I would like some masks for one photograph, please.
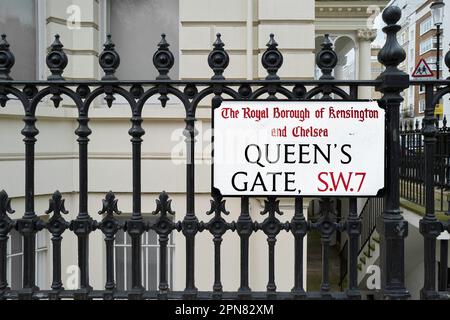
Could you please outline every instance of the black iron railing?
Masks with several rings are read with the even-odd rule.
[[[239,99],[274,99],[307,100],[315,98],[353,100],[358,98],[358,89],[363,86],[374,87],[384,95],[380,101],[386,111],[386,128],[384,209],[376,224],[380,240],[381,293],[384,298],[405,299],[409,295],[405,287],[404,244],[408,226],[400,211],[399,177],[400,151],[399,127],[401,92],[410,85],[426,85],[427,105],[423,131],[426,205],[426,214],[420,225],[425,239],[425,281],[422,298],[438,297],[434,275],[436,237],[448,226],[436,220],[434,209],[434,174],[433,167],[435,139],[434,112],[435,100],[450,92],[450,80],[413,81],[397,67],[406,57],[396,38],[401,11],[398,7],[390,6],[384,10],[386,41],[377,58],[386,68],[376,80],[340,81],[333,78],[332,74],[338,58],[327,35],[315,60],[322,73],[321,79],[312,81],[282,80],[276,75],[284,60],[272,34],[261,62],[268,73],[267,79],[246,81],[225,79],[223,74],[230,61],[219,34],[208,57],[208,63],[214,74],[210,80],[171,80],[168,75],[175,60],[163,35],[152,60],[160,75],[154,81],[122,81],[115,78],[115,71],[121,61],[110,36],[98,58],[105,75],[101,81],[66,81],[62,76],[68,61],[58,36],[51,47],[46,60],[52,75],[45,81],[14,81],[8,76],[15,62],[5,35],[0,42],[0,105],[4,107],[13,96],[23,105],[25,125],[21,132],[25,146],[25,212],[14,214],[7,191],[0,191],[0,299],[59,299],[63,298],[86,299],[98,298],[109,299],[184,299],[280,298],[284,299],[321,298],[325,299],[336,298],[358,299],[362,297],[357,282],[357,262],[362,224],[356,210],[356,198],[351,198],[347,219],[338,221],[332,211],[329,198],[322,199],[321,216],[313,225],[303,215],[303,197],[295,197],[295,212],[291,221],[281,222],[278,218],[280,212],[277,198],[273,196],[265,200],[264,220],[249,216],[249,197],[241,197],[241,210],[237,221],[226,221],[226,203],[221,194],[213,193],[209,221],[199,221],[195,207],[195,184],[196,110],[200,102],[211,95],[213,104],[220,102],[223,96]],[[142,213],[141,192],[141,147],[145,132],[142,127],[142,111],[147,100],[158,95],[163,108],[170,96],[178,99],[185,112],[186,176],[186,211],[181,222],[168,218],[173,213],[168,193],[160,193],[154,213],[158,218],[147,221]],[[124,223],[115,217],[119,210],[115,194],[108,192],[100,207],[103,220],[97,221],[88,210],[88,179],[89,137],[92,132],[89,126],[89,109],[94,100],[102,95],[109,107],[113,107],[115,96],[122,96],[130,106],[132,158],[132,214]],[[64,219],[65,210],[63,196],[58,192],[53,193],[47,213],[52,215],[48,221],[39,216],[45,213],[35,211],[35,144],[39,136],[36,120],[36,110],[43,98],[49,96],[55,107],[60,105],[62,95],[72,100],[78,113],[74,139],[78,141],[79,200],[77,217],[69,222]],[[307,292],[303,285],[303,245],[305,236],[313,229],[319,232],[322,240],[322,283],[320,292]],[[329,282],[330,238],[338,230],[348,233],[348,282],[346,292],[331,292]],[[235,232],[240,239],[240,287],[231,292],[223,292],[221,276],[221,245],[224,233]],[[276,286],[275,254],[277,235],[283,231],[292,233],[294,244],[294,274],[292,291],[279,293]],[[252,291],[249,284],[249,241],[255,232],[262,232],[267,236],[268,254],[267,290],[260,292]],[[214,251],[214,280],[209,291],[198,291],[195,279],[195,241],[199,232],[211,232]],[[143,234],[152,230],[157,233],[160,245],[159,256],[159,282],[157,290],[145,290],[142,284],[142,265],[141,242]],[[117,290],[115,281],[112,244],[119,229],[126,231],[131,239],[131,289]],[[63,232],[74,232],[78,241],[78,265],[80,272],[80,284],[78,290],[65,290],[61,278],[61,245]],[[168,260],[167,244],[169,235],[179,231],[185,238],[185,289],[175,292],[169,285],[167,272]],[[89,278],[89,240],[92,232],[103,232],[106,245],[106,281],[104,290],[93,290]],[[53,249],[51,291],[37,288],[35,275],[36,263],[36,233],[51,232]],[[21,289],[13,290],[8,287],[6,266],[8,238],[13,227],[23,237],[23,284]],[[450,53],[444,62],[450,67]]]
[[[400,137],[401,145],[400,176],[401,180],[400,189],[402,197],[419,205],[425,206],[424,169],[424,140],[419,120],[414,121],[404,121],[401,127]],[[447,199],[444,192],[450,191],[450,131],[447,125],[447,120],[445,115],[442,122],[436,121],[436,151],[434,159],[434,184],[436,191],[439,195],[439,199],[437,209],[442,212],[449,210]]]
[[[373,235],[376,228],[376,221],[381,215],[383,211],[383,198],[368,198],[364,205],[364,206],[359,215],[359,217],[362,222],[360,239],[358,253],[359,257],[365,248],[368,248],[368,256],[370,259],[371,249],[371,244]],[[340,277],[339,286],[343,289],[345,284],[345,280],[347,275],[348,269],[348,241],[345,241],[339,254],[340,260]]]

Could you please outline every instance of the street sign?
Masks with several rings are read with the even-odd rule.
[[[422,58],[417,65],[412,75],[412,77],[431,77],[435,74],[433,72],[425,60]]]
[[[436,116],[443,116],[443,104],[441,103],[435,105],[434,114]]]
[[[225,196],[240,196],[244,195],[261,196],[275,195],[298,196],[375,196],[384,186],[384,148],[385,114],[376,101],[233,101],[224,100],[221,105],[213,110],[213,159],[212,186],[218,189]]]

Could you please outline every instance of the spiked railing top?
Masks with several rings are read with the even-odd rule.
[[[156,78],[158,80],[167,80],[171,78],[167,75],[172,67],[173,67],[175,59],[172,53],[168,48],[170,45],[166,40],[166,35],[161,33],[161,39],[157,46],[158,46],[158,50],[154,53],[153,58],[153,63],[157,70],[158,70],[159,74]]]
[[[316,62],[317,66],[321,69],[322,75],[320,78],[322,80],[333,80],[334,78],[332,75],[333,68],[337,65],[338,59],[337,55],[333,48],[333,44],[329,38],[329,34],[325,34],[323,41],[321,45],[322,49],[316,54]]]
[[[383,12],[382,16],[383,20],[387,25],[382,29],[386,34],[386,41],[384,45],[378,54],[378,58],[379,62],[386,66],[386,72],[390,73],[395,72],[400,72],[397,67],[401,62],[405,60],[406,54],[402,47],[398,43],[396,35],[401,28],[400,26],[396,24],[401,18],[401,9],[396,6],[388,6]]]
[[[154,200],[156,201],[157,206],[156,210],[151,213],[155,215],[159,213],[163,216],[167,216],[167,214],[171,214],[174,215],[175,213],[171,208],[171,199],[169,199],[169,195],[164,191],[162,191],[159,196],[159,199]]]
[[[11,214],[15,212],[11,207],[11,200],[5,190],[1,190],[3,191],[0,191],[0,217],[5,216],[7,212]]]
[[[214,188],[212,194],[213,200],[210,200],[210,206],[211,204],[210,210],[209,210],[205,213],[208,215],[215,213],[216,216],[220,216],[221,212],[222,213],[226,215],[229,215],[229,211],[226,210],[226,200],[224,200],[222,195],[218,189]]]
[[[64,69],[68,63],[68,59],[62,48],[63,46],[59,39],[59,35],[57,33],[55,36],[54,42],[51,44],[49,52],[46,59],[46,63],[52,74],[48,78],[48,80],[65,80],[62,76]]]
[[[62,195],[58,190],[53,193],[52,197],[49,201],[49,209],[44,212],[49,215],[52,211],[55,215],[66,214],[70,213],[65,209],[65,199],[62,198]]]
[[[103,70],[104,70],[105,74],[102,78],[102,80],[117,80],[114,74],[116,70],[120,64],[120,58],[119,54],[115,51],[115,44],[112,42],[110,34],[108,34],[107,39],[104,45],[104,49],[99,56],[99,63]]]
[[[224,70],[226,69],[229,63],[229,55],[224,49],[225,44],[222,42],[220,33],[217,33],[215,42],[213,44],[213,50],[209,53],[208,58],[208,64],[213,70],[215,74],[211,79],[214,80],[224,80],[225,78],[223,75]]]
[[[0,43],[0,81],[3,80],[11,80],[13,79],[9,76],[11,69],[15,62],[15,58],[11,51],[9,50],[10,46],[6,39],[6,35],[2,33]]]
[[[267,200],[264,200],[264,209],[259,213],[262,215],[269,213],[269,216],[274,216],[276,212],[277,213],[280,215],[283,215],[283,213],[279,208],[279,203],[280,201],[276,199],[277,198],[273,196],[269,196]]]
[[[122,213],[118,209],[117,202],[118,204],[118,199],[115,198],[115,194],[111,191],[110,191],[106,194],[105,199],[102,200],[102,209],[97,213],[102,214],[107,213],[107,215],[112,215],[113,213],[120,214]]]
[[[265,52],[263,53],[262,58],[262,63],[263,67],[267,70],[268,74],[265,79],[268,80],[278,80],[280,79],[277,73],[279,69],[283,63],[283,57],[281,53],[277,48],[278,44],[274,38],[274,34],[270,34],[268,43],[266,44],[267,48]]]

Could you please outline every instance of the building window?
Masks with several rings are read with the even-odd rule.
[[[23,279],[23,237],[17,230],[11,230],[10,235],[10,241],[8,241],[7,254],[7,280],[11,289],[14,290],[22,289]],[[47,289],[49,286],[46,280],[47,263],[47,234],[44,232],[38,232],[36,236],[35,258],[36,268],[35,272],[36,278],[36,285],[42,289]]]
[[[433,28],[433,25],[431,16],[429,17],[420,23],[420,35],[422,35],[427,32]]]
[[[433,48],[433,38],[431,37],[429,38],[427,38],[427,39],[420,42],[420,55],[421,55],[429,51]]]
[[[426,59],[426,61],[429,66],[431,70],[435,71],[436,69],[436,58],[435,56],[431,56]],[[441,71],[443,67],[442,61],[444,59],[440,59],[440,62],[439,65]]]
[[[108,23],[106,27],[112,35],[112,38],[121,57],[121,63],[116,72],[116,76],[120,79],[125,80],[129,79],[142,80],[156,79],[158,72],[153,65],[152,58],[153,54],[157,49],[156,45],[160,42],[162,32],[166,34],[166,38],[170,45],[170,49],[175,58],[175,63],[168,75],[173,79],[178,79],[179,75],[179,7],[178,0],[109,0],[107,3],[109,15]],[[145,36],[141,38],[136,37],[136,35],[141,35],[144,29]]]
[[[419,113],[423,113],[425,110],[425,101],[426,100],[422,99],[420,100],[419,101]]]
[[[143,284],[146,290],[157,290],[159,281],[159,243],[157,238],[157,234],[153,231],[143,233],[141,242],[142,248],[142,278]],[[131,239],[129,235],[121,229],[116,235],[115,246],[115,271],[117,287],[120,290],[127,290],[131,289]],[[173,261],[174,245],[172,240],[172,236],[170,236],[168,246],[168,269],[167,271],[169,287],[172,288]]]
[[[11,51],[14,53],[16,62],[11,72],[11,77],[16,80],[32,80],[37,79],[39,62],[37,41],[38,37],[37,22],[37,0],[0,0],[0,32],[7,35],[7,40],[11,46]]]
[[[419,94],[421,94],[425,93],[425,85],[421,84],[420,83],[419,90]]]

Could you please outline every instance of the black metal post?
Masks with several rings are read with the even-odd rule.
[[[426,85],[426,105],[424,121],[424,125],[422,131],[424,137],[425,151],[425,168],[424,175],[425,197],[425,216],[420,221],[419,229],[424,238],[424,284],[421,293],[421,299],[433,299],[437,298],[436,285],[436,239],[441,232],[441,224],[437,219],[435,215],[435,208],[434,169],[434,161],[436,146],[436,140],[437,129],[435,125],[434,107],[433,98],[434,90],[433,85]]]
[[[251,218],[249,214],[249,198],[244,196],[245,197],[241,197],[241,212],[239,217],[236,223],[236,229],[238,234],[240,238],[240,286],[238,290],[239,297],[243,299],[247,299],[251,297],[251,290],[249,286],[249,240],[250,236],[253,231],[253,223]]]
[[[398,69],[398,65],[405,59],[405,52],[398,43],[396,35],[401,28],[397,23],[401,16],[401,10],[396,6],[389,6],[383,11],[382,18],[387,25],[383,29],[387,36],[385,44],[378,54],[378,59],[387,69],[377,78],[383,82],[375,89],[383,93],[382,101],[386,111],[386,130],[385,181],[384,212],[378,220],[377,227],[378,232],[381,236],[380,249],[381,283],[381,290],[384,297],[391,299],[405,299],[410,295],[405,287],[404,240],[408,232],[408,223],[403,219],[400,209],[399,186],[399,155],[400,151],[399,126],[400,104],[403,100],[400,92],[409,86],[409,78],[407,74]]]
[[[89,235],[95,228],[94,222],[88,213],[88,148],[89,136],[92,132],[88,126],[89,117],[86,110],[84,108],[79,111],[78,121],[79,125],[75,132],[78,137],[79,149],[79,212],[75,220],[72,221],[70,227],[77,236],[78,238],[78,264],[80,271],[80,288],[74,296],[75,299],[84,300],[89,299],[89,293],[92,289],[89,283]]]
[[[447,290],[448,280],[448,240],[440,240],[440,258],[439,269],[438,286],[438,290],[441,291],[445,291]]]
[[[199,222],[195,214],[195,153],[195,136],[198,133],[195,128],[195,112],[192,105],[192,109],[188,110],[185,118],[186,126],[184,132],[187,153],[186,160],[186,206],[187,212],[182,222],[182,231],[186,239],[186,284],[184,296],[185,299],[194,299],[197,293],[197,289],[195,286],[195,237],[198,231]]]
[[[61,214],[68,214],[68,212],[65,208],[65,201],[59,191],[55,191],[49,202],[49,208],[46,212],[47,215],[53,212],[53,215],[45,226],[52,235],[53,253],[53,278],[51,287],[54,292],[50,293],[48,297],[52,300],[56,300],[59,299],[59,292],[65,289],[62,287],[61,270],[61,249],[62,235],[69,226],[69,223],[63,218]]]
[[[145,223],[141,213],[141,148],[143,140],[142,136],[146,133],[142,127],[141,107],[136,105],[132,107],[133,114],[131,119],[132,125],[129,131],[129,135],[131,136],[132,150],[132,160],[133,206],[133,212],[130,220],[126,224],[127,231],[130,236],[132,244],[131,261],[131,268],[132,272],[131,283],[132,291],[128,296],[129,298],[134,300],[141,299],[144,288],[142,284],[142,259],[141,238],[146,229]],[[136,98],[140,96],[143,90],[139,87],[135,87]]]
[[[439,79],[440,77],[440,43],[441,25],[439,24],[436,25],[437,29],[436,34],[437,38],[437,42],[436,59],[436,79]]]
[[[358,289],[358,285],[357,281],[358,273],[357,267],[358,263],[359,245],[359,239],[361,232],[361,225],[362,225],[360,217],[358,217],[357,208],[357,198],[353,197],[349,199],[349,213],[346,226],[348,237],[348,287],[347,294],[350,298],[357,299],[361,297]]]
[[[304,298],[306,294],[303,285],[303,252],[304,238],[307,233],[309,229],[309,224],[306,220],[303,214],[303,197],[295,197],[294,216],[291,221],[290,225],[291,227],[291,231],[294,236],[295,243],[294,244],[294,286],[291,291],[294,295],[296,299]]]

